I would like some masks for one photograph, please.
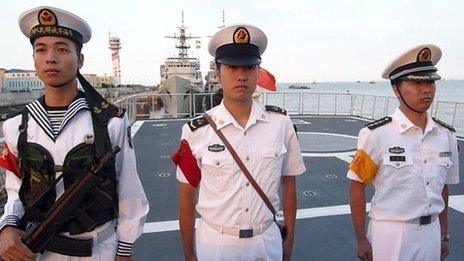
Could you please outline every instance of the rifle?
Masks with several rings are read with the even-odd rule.
[[[54,238],[56,232],[64,223],[71,214],[77,209],[79,205],[86,195],[94,190],[100,182],[100,178],[96,175],[120,150],[119,146],[115,146],[110,152],[103,157],[99,164],[83,175],[79,176],[45,214],[42,222],[38,223],[34,223],[31,227],[27,229],[21,240],[31,251],[35,253],[42,252],[50,241]]]

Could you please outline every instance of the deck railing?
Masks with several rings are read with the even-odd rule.
[[[376,119],[391,114],[398,106],[398,101],[396,97],[344,93],[319,93],[297,92],[267,92],[261,94],[256,100],[263,105],[275,105],[284,108],[291,115],[326,115],[355,116],[370,119]],[[200,115],[206,110],[210,109],[213,103],[213,93],[197,93],[192,95],[178,94],[165,94],[143,93],[129,96],[114,102],[127,110],[131,123],[137,119],[162,118],[185,117],[194,117]],[[431,105],[430,112],[432,116],[450,124],[455,127],[458,136],[464,136],[464,102],[452,102],[436,101]],[[162,108],[160,101],[164,99],[168,101],[174,97],[188,104],[181,110],[177,110],[175,114],[171,114]]]

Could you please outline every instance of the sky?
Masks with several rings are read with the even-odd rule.
[[[108,46],[108,32],[121,38],[122,47],[120,51],[122,83],[159,84],[159,67],[167,57],[176,54],[175,41],[164,37],[176,33],[181,22],[181,10],[185,15],[185,26],[189,27],[187,33],[193,36],[201,36],[202,45],[200,49],[191,48],[190,55],[201,59],[203,77],[207,72],[211,58],[207,50],[209,36],[213,35],[222,23],[222,10],[225,10],[225,24],[246,23],[256,25],[264,31],[268,38],[268,48],[262,56],[262,66],[275,75],[277,82],[356,81],[381,80],[381,72],[397,55],[414,46],[425,43],[434,43],[442,49],[443,56],[438,65],[440,75],[446,79],[464,79],[464,20],[462,15],[464,0],[308,0],[304,1],[294,0],[279,1],[269,0],[236,0],[232,1],[204,0],[188,1],[168,0],[134,0],[128,1],[112,0],[46,0],[40,1],[23,0],[19,1],[3,1],[0,5],[2,23],[0,27],[0,68],[34,69],[31,45],[19,30],[18,17],[23,11],[43,5],[58,7],[73,12],[85,20],[92,28],[92,39],[82,48],[85,59],[83,73],[111,74],[111,58]],[[191,47],[196,46],[192,40]]]

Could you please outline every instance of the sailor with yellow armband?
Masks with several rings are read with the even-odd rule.
[[[434,82],[440,79],[435,66],[441,57],[441,51],[436,45],[426,44],[412,48],[401,55],[386,68],[382,77],[390,80],[393,90],[399,101],[399,106],[393,114],[369,124],[359,132],[357,151],[349,167],[347,176],[350,180],[349,193],[352,219],[357,240],[357,255],[362,260],[439,260],[447,256],[449,252],[448,244],[449,240],[447,221],[448,184],[457,184],[459,180],[457,142],[453,127],[433,118],[427,112],[433,101],[436,87]],[[371,201],[370,221],[366,234],[365,223],[366,204],[365,187],[370,184],[374,185],[375,193]]]

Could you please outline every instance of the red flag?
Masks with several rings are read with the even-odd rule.
[[[20,177],[19,169],[17,164],[17,160],[14,154],[12,154],[8,147],[6,143],[4,143],[3,151],[0,154],[0,167],[1,167],[13,173],[17,176]]]
[[[271,91],[276,91],[276,82],[275,78],[271,73],[264,69],[265,68],[260,67],[257,83],[260,87],[264,88]]]
[[[184,139],[182,139],[179,148],[171,155],[171,159],[174,163],[174,164],[180,168],[187,180],[193,187],[197,188],[201,179],[201,171],[197,164],[196,158],[195,158],[187,141]]]

